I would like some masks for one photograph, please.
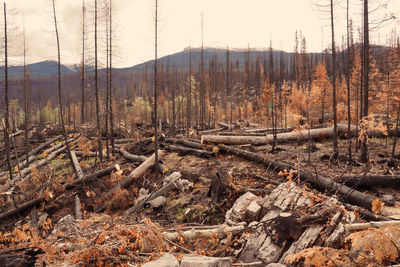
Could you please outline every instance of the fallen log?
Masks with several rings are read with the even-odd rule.
[[[86,153],[82,151],[75,151],[76,156],[83,157],[83,156],[90,157],[98,157],[99,153],[98,155],[98,152],[92,152]],[[103,157],[106,157],[107,154],[103,152],[102,151]]]
[[[219,132],[215,134],[218,134],[216,135],[229,136],[264,136],[267,134],[263,133],[259,133],[255,132],[256,133],[250,132],[252,133],[242,132]]]
[[[325,189],[329,191],[333,194],[339,194],[342,198],[351,203],[370,210],[372,209],[372,202],[377,198],[363,193],[340,183],[336,182],[331,179],[322,176],[318,176],[314,175],[307,171],[295,169],[291,164],[284,163],[271,159],[259,154],[235,148],[230,147],[223,145],[219,146],[221,152],[230,153],[249,160],[264,164],[267,168],[271,168],[277,172],[282,171],[288,171],[292,170],[296,171],[297,176],[301,179],[305,181],[309,182],[320,188]]]
[[[226,225],[220,225],[218,226],[217,226],[213,229],[199,230],[193,229],[186,231],[178,233],[164,232],[163,235],[165,239],[173,241],[177,240],[179,236],[183,236],[185,239],[190,240],[201,238],[206,238],[211,236],[214,235],[219,236],[217,237],[222,238],[228,234],[226,233],[232,233],[234,234],[244,230],[245,226],[244,225],[232,226],[230,227]]]
[[[154,154],[148,158],[140,165],[134,170],[123,180],[106,193],[104,198],[106,199],[112,196],[114,193],[118,188],[126,188],[130,186],[135,180],[143,176],[150,168],[154,166],[155,162],[155,154]],[[158,152],[158,159],[161,160],[164,156],[165,155],[164,151],[160,150]],[[100,210],[104,209],[104,206],[99,209]]]
[[[203,135],[201,138],[201,143],[213,143],[235,145],[249,144],[256,145],[263,145],[268,144],[273,141],[274,135],[270,134],[262,137],[254,136],[231,136],[209,135]],[[314,129],[309,130],[305,130],[287,133],[281,133],[276,135],[277,142],[304,141],[308,140],[310,136],[313,140],[329,138],[333,136],[333,127],[328,128]],[[339,134],[347,131],[347,126],[343,125],[338,125],[338,132]]]
[[[35,148],[28,153],[28,157],[35,155],[49,145],[53,143],[62,138],[62,135],[59,135],[49,140]]]
[[[245,133],[265,133],[272,132],[275,130],[273,128],[260,128],[258,129],[251,129],[245,130]],[[289,132],[290,132],[296,129],[293,127],[289,128],[276,128],[275,131],[278,133]]]
[[[98,170],[95,172],[91,174],[85,175],[84,177],[76,179],[70,183],[69,183],[65,185],[65,189],[70,189],[78,185],[83,183],[92,181],[93,179],[98,178],[110,173],[114,170],[116,170],[116,169],[115,165],[112,165],[100,170]]]
[[[135,205],[124,212],[124,215],[129,215],[138,211],[144,206],[144,204],[155,199],[156,198],[165,194],[171,190],[175,187],[174,183],[179,179],[180,179],[181,175],[179,172],[173,172],[172,174],[167,177],[172,180],[171,181],[171,182],[164,186],[160,189],[154,192],[148,196],[148,197],[137,203],[135,203]]]
[[[199,131],[199,134],[204,135],[212,134],[213,133],[223,131],[227,129],[228,128],[223,127],[219,127],[221,128],[217,128],[208,130]]]
[[[193,155],[204,158],[210,158],[216,156],[216,154],[212,152],[209,151],[192,148],[185,147],[181,146],[171,145],[164,145],[163,147],[168,151],[174,152],[178,152],[179,155],[193,154]]]
[[[361,208],[347,203],[344,204],[344,205],[346,209],[353,211],[354,211],[362,216],[359,216],[368,220],[383,221],[387,221],[391,218],[378,214],[372,212]]]
[[[14,209],[10,210],[0,214],[0,220],[2,220],[8,217],[17,213],[19,213],[34,206],[40,204],[43,200],[44,202],[44,197],[39,197],[35,199],[34,199],[23,204]]]
[[[48,155],[47,157],[42,159],[37,162],[34,163],[30,166],[22,170],[21,170],[20,174],[22,175],[18,176],[11,181],[10,184],[11,185],[15,184],[15,183],[28,174],[35,168],[39,168],[45,165],[49,162],[55,158],[60,154],[66,149],[66,146],[62,146],[62,147]]]
[[[10,138],[12,138],[20,135],[24,132],[21,130],[19,130],[14,133],[10,134]]]
[[[230,125],[226,123],[222,122],[219,122],[218,125],[222,127],[227,129],[230,128]]]
[[[376,175],[367,175],[363,176],[341,176],[339,180],[349,186],[360,186],[373,187],[377,186],[388,187],[399,187],[400,185],[400,176],[396,176]]]
[[[346,230],[349,231],[353,231],[366,230],[370,228],[380,228],[385,226],[394,225],[400,225],[400,221],[399,220],[395,220],[393,221],[384,221],[376,222],[374,221],[366,223],[361,223],[349,224],[345,225]]]
[[[142,163],[148,159],[147,157],[142,155],[140,156],[134,155],[129,153],[129,152],[122,148],[120,148],[116,150],[126,159],[133,162],[137,162]],[[166,173],[169,169],[167,166],[161,163],[159,163],[158,167],[158,171],[163,174],[164,173]]]

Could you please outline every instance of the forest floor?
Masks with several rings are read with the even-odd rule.
[[[217,149],[217,145],[200,145],[200,133],[187,138],[167,133],[160,139],[161,149],[166,150],[161,161],[166,168],[156,173],[151,166],[124,186],[120,185],[144,163],[125,156],[116,150],[108,160],[105,154],[102,164],[95,155],[96,139],[80,126],[74,130],[70,129],[71,149],[76,152],[84,177],[78,181],[64,149],[48,162],[39,166],[38,162],[51,156],[63,146],[62,137],[50,143],[35,154],[28,168],[17,168],[17,160],[12,159],[13,179],[10,183],[4,149],[0,155],[1,168],[0,179],[0,266],[13,266],[23,261],[28,266],[139,266],[171,253],[183,265],[193,259],[187,256],[208,256],[212,260],[228,263],[220,266],[265,266],[269,263],[279,263],[291,266],[387,266],[400,261],[400,220],[400,194],[398,190],[400,178],[400,160],[391,157],[392,138],[370,138],[368,143],[370,160],[365,164],[357,160],[360,152],[355,149],[356,138],[352,139],[354,159],[348,160],[348,139],[339,139],[339,159],[332,158],[332,144],[329,138],[314,143],[309,153],[309,142],[280,143],[276,153],[270,153],[271,145],[251,146],[230,146],[293,166],[295,171],[282,170]],[[371,207],[358,207],[341,194],[297,176],[301,169],[316,177],[327,177],[343,186],[348,176],[356,177],[359,183],[365,176],[390,177],[396,181],[390,185],[351,184],[351,188],[375,200]],[[154,140],[150,137],[127,138],[130,134],[116,136],[117,148],[133,155],[149,157],[154,153]],[[61,133],[52,125],[35,134],[30,139],[30,151]],[[172,152],[170,137],[198,144],[204,153],[193,151]],[[14,136],[15,150],[20,166],[24,159],[24,136]],[[386,225],[366,225],[370,221],[391,221]],[[179,171],[179,178],[169,183],[164,180]],[[82,219],[76,219],[77,204],[82,214]],[[358,230],[347,226],[362,223]],[[152,193],[164,190],[159,196],[152,198]],[[136,137],[146,132],[137,130]],[[97,175],[102,169],[107,171]]]

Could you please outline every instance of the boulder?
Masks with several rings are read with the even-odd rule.
[[[165,254],[157,260],[143,264],[142,267],[179,267],[179,263],[178,261],[173,255],[169,254]]]
[[[254,221],[258,214],[261,208],[257,203],[259,200],[259,198],[250,192],[247,192],[238,198],[230,210],[226,214],[225,218],[228,225],[233,225],[244,221],[248,223]],[[249,208],[250,205],[250,210]]]

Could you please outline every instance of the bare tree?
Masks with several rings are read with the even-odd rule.
[[[110,76],[109,59],[111,55],[110,53],[109,55],[109,44],[110,46],[109,39],[109,17],[110,13],[109,12],[109,8],[107,4],[107,2],[105,2],[106,6],[106,20],[105,18],[106,26],[106,96],[105,103],[106,101],[105,120],[105,135],[106,141],[105,139],[106,145],[106,151],[107,159],[108,161],[110,157],[109,142],[109,125],[108,127],[109,121],[108,122],[109,117],[109,107],[110,101],[109,103],[110,85]]]
[[[30,100],[29,91],[28,76],[28,72],[26,64],[26,46],[25,29],[25,25],[24,23],[23,34],[23,51],[24,69],[23,73],[24,77],[23,79],[24,89],[24,117],[25,137],[25,150],[26,164],[28,164],[29,143],[28,140],[28,132],[30,117],[30,103],[29,98]]]
[[[85,123],[85,15],[86,11],[85,4],[85,0],[82,0],[82,54],[81,73],[81,124]]]
[[[73,161],[70,149],[64,122],[64,117],[62,101],[61,91],[61,58],[60,47],[59,34],[57,24],[57,23],[55,1],[56,0],[52,0],[53,6],[53,10],[54,22],[56,38],[57,46],[57,57],[58,65],[57,63],[58,81],[58,95],[60,115],[60,119],[62,130],[63,135],[70,163],[76,174],[78,175],[78,171]]]
[[[333,154],[334,158],[337,158],[339,154],[338,148],[337,131],[337,109],[336,88],[336,48],[335,44],[334,27],[334,9],[333,0],[330,0],[330,12],[331,18],[330,16],[331,23],[332,53],[332,79],[331,77],[332,85],[332,90],[333,112],[333,118],[334,122],[333,129],[334,129],[333,134]]]
[[[4,129],[4,133],[5,145],[7,157],[7,162],[10,178],[11,181],[13,177],[10,160],[10,142],[9,135],[10,131],[9,116],[9,98],[8,93],[9,89],[8,72],[8,54],[7,23],[7,13],[6,4],[4,1],[4,32],[5,62],[4,68],[5,76],[5,124],[3,125]]]
[[[157,66],[158,54],[157,56],[158,48],[158,0],[155,0],[155,19],[154,17],[155,23],[155,44],[154,42],[155,47],[154,72],[154,125],[155,145],[155,170],[156,174],[159,167],[158,160],[158,140],[157,119],[157,97],[158,85]]]
[[[349,14],[349,0],[347,0],[346,13],[347,42],[347,54],[346,75],[347,95],[347,106],[348,126],[348,156],[350,160],[352,159],[351,142],[351,136],[350,132],[351,128],[351,109],[350,100],[351,102],[350,93],[350,75],[351,63],[352,65],[350,58],[350,35]]]
[[[189,48],[189,75],[187,91],[187,129],[189,130],[191,127],[192,111],[191,113],[192,105],[192,101],[191,97],[192,91],[192,55],[191,48]]]
[[[97,4],[97,0],[95,0],[95,30],[94,34],[95,42],[95,86],[96,106],[96,114],[97,124],[98,144],[98,148],[100,163],[101,163],[103,159],[102,154],[102,134],[100,124],[100,114],[99,99],[98,78],[98,46],[97,33],[98,21],[97,23],[98,17]]]
[[[109,75],[109,107],[110,125],[111,145],[112,149],[112,153],[113,155],[115,150],[114,135],[114,125],[113,120],[114,122],[113,113],[113,107],[112,102],[113,98],[112,67],[112,61],[113,45],[112,40],[113,40],[112,36],[113,34],[112,13],[112,0],[109,0]]]
[[[202,41],[201,48],[201,56],[200,75],[200,124],[201,130],[205,128],[204,122],[205,124],[205,89],[204,60],[204,52],[203,33],[203,13],[201,13],[201,37]]]
[[[368,4],[368,0],[364,0],[363,11],[363,34],[364,38],[363,43],[363,86],[364,84],[363,91],[363,107],[362,114],[365,119],[368,115],[368,109],[369,77],[369,68],[370,70],[369,61],[369,19]],[[364,137],[361,144],[361,161],[365,163],[368,161],[368,150],[367,141]]]

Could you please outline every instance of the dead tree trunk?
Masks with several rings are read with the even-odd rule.
[[[8,49],[7,28],[7,19],[6,4],[4,1],[4,30],[5,30],[4,34],[5,56],[5,66],[4,70],[5,74],[5,124],[3,124],[4,130],[4,136],[6,152],[8,171],[9,169],[10,180],[10,182],[13,178],[10,160],[10,144],[9,135],[10,131],[9,116],[9,109],[8,88],[9,90],[8,81]]]
[[[53,9],[54,21],[57,44],[57,47],[58,63],[57,67],[58,71],[58,95],[60,114],[60,120],[63,134],[68,156],[70,161],[70,163],[76,174],[78,172],[77,171],[73,162],[70,149],[67,135],[64,122],[64,116],[62,103],[61,90],[61,62],[60,45],[58,29],[57,25],[56,12],[55,1],[53,0]]]
[[[97,40],[97,11],[97,0],[95,0],[95,33],[94,31],[95,37],[95,86],[96,106],[96,113],[97,125],[98,143],[98,147],[100,163],[103,161],[102,150],[102,135],[100,123],[100,114],[99,99],[98,78],[98,60],[97,53],[98,55]]]
[[[216,143],[234,145],[250,144],[257,145],[264,145],[268,144],[272,142],[274,138],[274,134],[270,134],[265,136],[233,136],[211,135],[203,135],[201,138],[201,143]],[[307,141],[310,137],[314,140],[331,138],[334,134],[334,129],[330,127],[329,128],[313,129],[309,131],[307,130],[297,131],[293,132],[276,134],[276,142]],[[347,131],[347,125],[338,125],[337,129],[340,134]]]

